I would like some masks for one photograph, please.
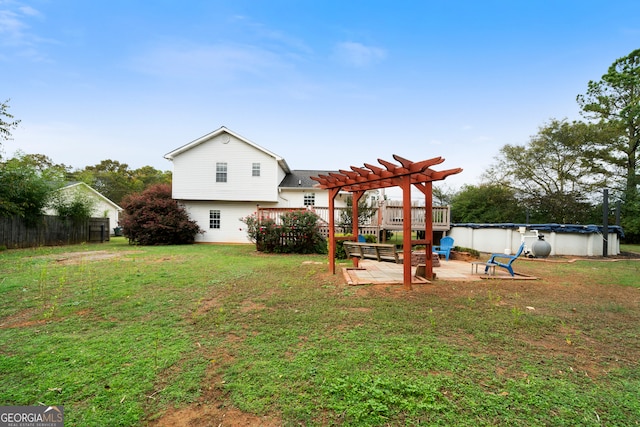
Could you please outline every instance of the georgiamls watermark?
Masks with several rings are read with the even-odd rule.
[[[0,427],[64,427],[64,413],[63,406],[0,406]]]

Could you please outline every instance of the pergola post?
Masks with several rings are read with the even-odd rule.
[[[429,280],[434,279],[433,266],[433,210],[432,187],[432,181],[428,181],[423,185],[426,187],[425,198],[425,253],[426,275]]]
[[[335,202],[335,198],[339,192],[339,188],[329,189],[329,210],[328,214],[329,218],[329,246],[328,250],[329,264],[330,273],[334,274],[336,273],[335,256],[336,251],[335,228],[335,216],[334,212]]]
[[[401,185],[403,197],[403,283],[405,290],[411,290],[411,284],[412,280],[411,271],[412,230],[411,203],[411,179],[409,174],[401,178]]]
[[[425,237],[422,243],[425,247],[425,272],[426,278],[430,280],[433,279],[433,214],[432,191],[432,182],[429,181],[422,184],[415,184],[415,187],[419,189],[425,196]]]
[[[355,242],[359,234],[359,201],[365,193],[364,191],[354,191],[352,197],[352,234],[354,237]]]

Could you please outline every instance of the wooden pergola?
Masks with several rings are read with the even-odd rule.
[[[426,252],[426,279],[433,279],[432,244],[432,182],[442,180],[451,175],[462,172],[461,168],[452,169],[441,171],[435,171],[430,168],[445,161],[442,157],[438,157],[417,162],[410,161],[397,155],[392,156],[400,165],[380,159],[378,161],[382,167],[364,163],[364,167],[350,167],[351,170],[339,170],[338,173],[331,172],[327,175],[320,175],[311,178],[319,183],[319,187],[329,191],[329,266],[332,274],[336,273],[335,256],[336,244],[334,211],[335,199],[340,191],[351,192],[353,197],[352,210],[353,240],[357,239],[358,233],[358,202],[366,191],[400,186],[402,190],[403,212],[403,281],[405,289],[411,289],[412,280],[411,267],[411,250],[413,245],[424,245]],[[425,238],[421,240],[412,240],[411,229],[411,186],[417,187],[425,196]]]

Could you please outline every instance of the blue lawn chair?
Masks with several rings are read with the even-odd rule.
[[[448,261],[450,256],[450,252],[454,245],[454,239],[448,236],[444,236],[440,241],[440,245],[433,246],[433,252],[441,255],[445,255],[446,260]]]
[[[485,274],[487,273],[490,267],[495,266],[501,267],[506,269],[510,274],[513,278],[514,274],[513,267],[512,269],[511,265],[522,253],[526,244],[523,242],[515,255],[497,254],[492,254],[491,258],[487,261],[485,269]],[[496,258],[504,258],[508,260],[504,262],[498,261],[497,262]]]

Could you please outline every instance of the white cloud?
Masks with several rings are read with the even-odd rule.
[[[211,45],[192,45],[180,45],[160,46],[152,49],[140,55],[132,61],[135,69],[144,73],[174,77],[180,77],[189,76],[194,77],[203,76],[230,79],[240,74],[260,75],[266,70],[281,68],[286,66],[281,57],[270,51],[253,46],[245,45],[227,45],[223,44]]]
[[[35,16],[39,17],[43,15],[37,10],[29,6],[21,6],[18,8],[24,15],[31,16]]]
[[[23,21],[21,15],[9,10],[0,10],[0,33],[2,37],[4,45],[15,44],[24,38],[24,32],[28,27]]]
[[[341,62],[351,66],[361,67],[366,66],[380,62],[386,58],[387,54],[385,50],[383,49],[371,46],[366,46],[360,43],[354,42],[343,42],[337,44],[334,50],[334,57]]]
[[[45,59],[45,57],[38,47],[44,43],[54,43],[54,41],[44,39],[38,36],[28,23],[30,19],[37,18],[42,18],[42,14],[37,10],[29,6],[24,6],[14,2],[0,2],[0,46],[7,48],[5,52],[0,56],[0,60],[7,61],[13,56],[27,58],[33,61],[40,61]]]
[[[242,15],[234,15],[229,18],[227,23],[221,23],[222,28],[228,28],[228,37],[214,43],[202,43],[187,39],[179,40],[171,39],[161,40],[155,44],[146,48],[130,61],[134,69],[147,74],[171,77],[202,77],[227,80],[235,80],[246,76],[267,78],[287,73],[295,69],[296,64],[313,52],[302,40],[254,21],[249,17]]]
[[[283,32],[272,28],[259,22],[254,21],[250,17],[242,15],[236,15],[231,18],[232,25],[239,25],[246,36],[250,37],[254,40],[258,40],[264,43],[269,43],[280,48],[289,51],[290,55],[305,54],[310,54],[314,51],[302,40],[289,34]]]

